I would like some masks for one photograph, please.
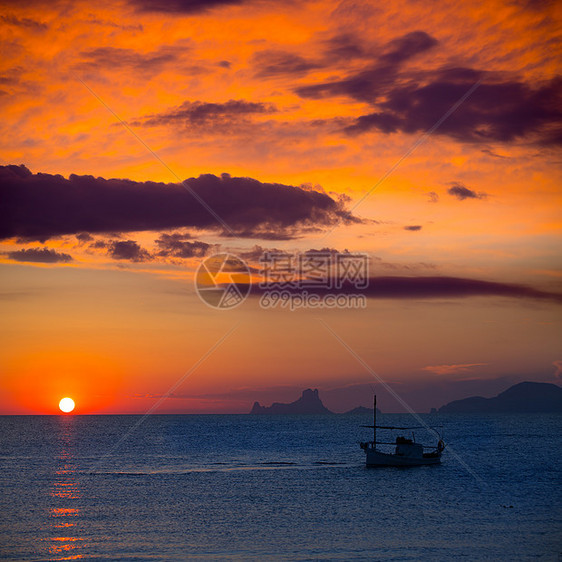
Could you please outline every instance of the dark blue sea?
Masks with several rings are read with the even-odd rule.
[[[1,558],[13,560],[244,560],[560,560],[562,549],[562,488],[561,447],[562,415],[424,416],[432,424],[442,424],[447,445],[441,466],[367,469],[357,441],[370,439],[370,430],[358,426],[370,423],[369,416],[332,416],[154,415],[143,419],[139,416],[0,416],[0,545]],[[400,415],[381,415],[380,424],[412,424],[412,418]],[[432,439],[418,432],[418,442]]]

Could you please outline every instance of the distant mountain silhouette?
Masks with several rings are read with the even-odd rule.
[[[357,406],[359,407],[353,408],[353,409],[343,413],[342,415],[348,415],[373,414],[373,410],[374,409],[361,406]],[[378,407],[377,409],[377,415],[382,413]]]
[[[556,385],[548,383],[522,382],[509,388],[495,397],[489,399],[477,396],[451,402],[441,407],[437,412],[441,413],[541,413],[562,412],[562,388]]]
[[[279,403],[274,403],[269,407],[262,406],[256,401],[253,406],[250,414],[258,415],[269,414],[332,414],[332,412],[325,407],[319,397],[318,390],[307,389],[302,392],[301,398],[289,404]]]

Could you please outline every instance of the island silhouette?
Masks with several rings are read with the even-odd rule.
[[[558,413],[562,413],[562,388],[554,384],[533,382],[520,382],[494,397],[490,398],[475,396],[450,402],[438,409],[438,413]]]
[[[295,401],[290,403],[281,403],[275,402],[269,407],[260,405],[257,400],[249,413],[255,415],[273,415],[296,414],[327,414],[336,415],[335,413],[326,408],[320,399],[318,389],[309,389],[303,391],[301,397]],[[361,406],[359,406],[341,415],[350,415],[372,413],[374,410]],[[378,407],[376,412],[380,413]]]
[[[562,388],[552,383],[543,383],[526,381],[516,384],[494,397],[490,398],[475,396],[449,402],[438,409],[432,408],[431,413],[447,414],[458,413],[562,413]],[[254,415],[309,415],[327,414],[332,415],[359,415],[372,414],[374,409],[362,406],[358,406],[341,414],[337,414],[326,407],[320,398],[318,389],[308,389],[302,391],[301,397],[290,403],[273,402],[270,406],[262,406],[257,400],[253,405],[249,414]],[[377,407],[377,414],[381,412]]]
[[[255,402],[250,413],[255,415],[270,414],[334,414],[325,407],[319,397],[318,389],[307,389],[302,392],[301,397],[292,403],[282,403],[274,402],[270,407],[261,406],[259,402]]]

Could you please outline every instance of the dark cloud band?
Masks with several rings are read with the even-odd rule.
[[[0,170],[0,239],[15,237],[44,240],[57,235],[85,233],[152,231],[183,227],[220,231],[224,229],[198,199],[203,200],[229,227],[237,235],[248,237],[293,237],[299,235],[299,229],[319,228],[343,222],[358,222],[345,208],[344,204],[323,193],[294,186],[261,182],[251,178],[205,175],[187,180],[188,190],[184,185],[134,181],[123,179],[109,179],[72,175],[67,179],[59,175],[33,174],[24,166],[2,166]]]
[[[505,297],[521,299],[531,299],[549,301],[562,304],[562,294],[545,291],[522,285],[463,278],[434,276],[412,277],[405,277],[387,276],[389,277],[370,277],[367,289],[359,290],[351,283],[346,283],[336,292],[346,294],[362,294],[370,298],[413,299],[459,298],[476,297]],[[323,295],[329,293],[334,293],[334,290],[313,288],[307,288],[308,294],[316,294]],[[267,286],[259,287],[255,284],[252,288],[253,294],[260,294],[268,290]],[[283,289],[278,286],[272,286],[271,290],[286,290],[293,293],[299,293],[300,289]]]
[[[201,13],[223,6],[238,5],[243,4],[245,0],[153,0],[131,0],[131,4],[137,7],[140,11],[153,12],[160,12],[179,15],[184,14],[188,15]]]

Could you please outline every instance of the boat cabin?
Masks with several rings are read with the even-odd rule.
[[[395,455],[406,457],[423,458],[423,446],[414,442],[413,440],[400,436],[396,438],[396,444]]]

